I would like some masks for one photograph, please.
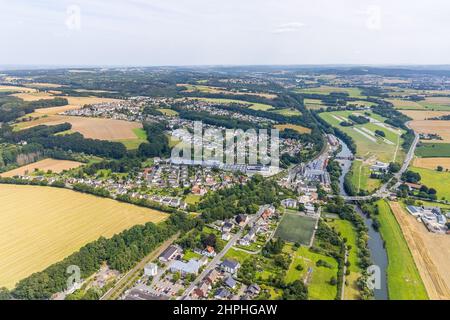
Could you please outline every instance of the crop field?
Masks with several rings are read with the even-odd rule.
[[[337,293],[337,287],[330,284],[330,279],[333,277],[337,278],[338,265],[335,259],[321,254],[311,252],[307,247],[301,247],[297,249],[290,245],[286,245],[284,251],[292,256],[292,262],[285,276],[285,281],[288,283],[298,280],[306,280],[308,288],[309,298],[311,300],[335,300]],[[333,268],[319,267],[316,264],[320,259],[330,264]],[[297,270],[297,266],[303,266],[303,270]]]
[[[0,92],[34,92],[38,91],[36,89],[28,88],[24,87],[16,86],[0,85]]]
[[[363,98],[362,94],[360,89],[356,88],[331,87],[329,86],[322,86],[314,88],[301,89],[295,90],[300,93],[317,94],[327,95],[335,92],[340,93],[347,93],[350,97],[357,98]]]
[[[424,120],[437,117],[448,115],[450,115],[450,111],[441,111],[421,110],[401,110],[401,112],[409,117],[414,120]]]
[[[450,238],[446,235],[442,235],[430,233],[423,224],[418,222],[414,217],[407,213],[402,204],[397,202],[391,202],[390,207],[401,227],[404,236],[407,242],[424,284],[430,299],[437,300],[437,299],[450,300],[450,264],[447,262],[450,255]]]
[[[300,243],[306,246],[309,246],[317,220],[315,219],[299,215],[296,211],[287,211],[283,216],[281,221],[274,235],[283,239],[283,240],[295,243]]]
[[[280,125],[275,125],[275,129],[276,128],[280,131],[282,131],[286,129],[291,129],[296,131],[300,133],[311,133],[311,129],[299,125],[289,124],[284,124]]]
[[[109,98],[89,97],[85,97],[63,96],[57,96],[62,92],[58,91],[53,91],[43,92],[31,91],[33,92],[19,93],[13,94],[11,95],[22,99],[25,101],[34,101],[42,99],[52,99],[56,97],[66,98],[68,101],[68,105],[73,106],[83,107],[84,105],[91,104],[105,103],[114,102],[118,102],[122,100],[118,99]]]
[[[83,163],[78,162],[74,161],[64,160],[49,159],[45,159],[40,161],[26,165],[10,171],[0,174],[0,176],[5,177],[13,177],[18,175],[22,175],[31,174],[36,170],[47,172],[49,170],[55,173],[59,173],[65,170],[69,170],[83,165]]]
[[[410,127],[418,133],[423,134],[437,134],[444,140],[433,140],[433,143],[450,143],[450,121],[434,120],[416,120],[410,122]]]
[[[54,97],[54,95],[50,93],[46,92],[32,91],[28,91],[30,92],[16,93],[12,94],[12,96],[19,98],[25,101],[35,101],[43,99],[53,99]]]
[[[351,127],[346,127],[339,125],[344,121],[349,121],[348,116],[352,114],[362,114],[354,111],[339,111],[335,112],[326,112],[320,113],[320,117],[326,121],[332,126],[337,128],[351,136],[355,142],[357,147],[357,151],[356,156],[364,159],[375,158],[379,161],[386,162],[391,162],[393,161],[402,162],[404,155],[401,145],[403,141],[400,130],[384,124],[385,119],[376,114],[370,113],[370,117],[372,122],[360,125],[356,124]],[[375,136],[376,129],[385,132],[385,138]]]
[[[410,170],[419,173],[422,178],[420,182],[425,185],[432,188],[436,189],[438,199],[443,199],[450,200],[450,172],[439,172],[435,170],[426,169],[414,167],[411,167]]]
[[[196,100],[225,105],[234,104],[245,104],[249,106],[249,109],[264,111],[267,111],[273,109],[271,105],[259,103],[255,103],[249,102],[242,100],[231,99],[213,98],[204,98],[198,97],[200,98],[195,97],[197,98],[188,98],[191,99]]]
[[[436,170],[438,166],[442,166],[444,170],[450,170],[450,157],[448,158],[415,158],[413,162],[413,166],[417,168],[421,168],[433,170]]]
[[[417,148],[415,152],[417,156],[426,158],[427,157],[450,157],[450,144],[448,143],[421,143]]]
[[[16,125],[14,129],[19,130],[24,129],[39,125],[54,125],[67,122],[72,124],[72,130],[81,133],[86,138],[105,140],[135,140],[137,137],[134,130],[142,128],[142,124],[137,122],[130,122],[121,120],[98,118],[94,118],[70,116],[53,115],[28,122],[22,122]]]
[[[387,101],[392,103],[396,109],[416,110],[425,110],[426,108],[422,105],[417,102],[413,101],[397,99],[388,99]]]
[[[387,282],[389,299],[394,300],[421,300],[428,299],[427,293],[407,243],[398,223],[388,204],[384,199],[377,202],[379,209],[379,213],[378,218],[381,224],[380,232],[386,244],[386,249],[388,257],[387,278]]]
[[[450,97],[426,97],[425,100],[418,102],[426,108],[432,110],[437,110],[450,111]]]
[[[200,92],[216,94],[233,95],[241,95],[258,96],[269,99],[273,99],[277,97],[277,95],[268,93],[252,92],[230,91],[225,88],[210,86],[203,85],[181,84],[177,84],[177,86],[182,87],[186,87],[185,93],[186,92]]]
[[[443,111],[450,111],[450,97],[445,97],[433,96],[431,97],[426,97],[425,100],[419,101],[413,101],[398,99],[389,99],[388,101],[392,103],[396,109],[417,110]]]
[[[79,249],[86,244],[95,240],[102,236],[109,238],[118,233],[135,225],[151,222],[157,223],[166,219],[168,215],[162,212],[118,202],[110,199],[101,198],[64,189],[30,186],[0,185],[0,201],[2,205],[0,212],[0,273],[0,287],[12,288],[16,282],[61,260]]]

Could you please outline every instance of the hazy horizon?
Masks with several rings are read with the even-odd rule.
[[[313,2],[302,0],[248,0],[244,1],[230,0],[223,2],[211,0],[170,1],[154,0],[85,0],[71,1],[39,0],[35,1],[17,0],[13,2],[0,0],[2,7],[0,14],[0,26],[4,32],[5,44],[0,52],[0,66],[103,66],[108,67],[197,66],[280,65],[344,65],[387,66],[450,65],[450,42],[446,41],[450,23],[447,17],[450,10],[450,2],[443,0],[435,0],[432,5],[423,1],[351,0],[344,1],[320,0]]]

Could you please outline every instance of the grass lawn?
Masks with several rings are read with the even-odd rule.
[[[185,201],[188,204],[196,204],[201,201],[201,196],[199,195],[190,194],[186,196]]]
[[[415,152],[417,156],[426,158],[427,157],[450,157],[450,144],[448,143],[421,143],[417,148]]]
[[[247,259],[250,257],[251,257],[251,255],[242,251],[232,248],[225,254],[224,259],[228,259],[232,260],[237,261],[241,264]]]
[[[177,116],[178,114],[178,112],[174,110],[170,109],[166,109],[162,108],[164,109],[156,109],[159,111],[163,113],[164,115],[169,116]]]
[[[183,256],[183,260],[188,261],[191,259],[199,259],[203,256],[201,255],[196,253],[191,250],[186,250]]]
[[[364,164],[363,161],[355,160],[352,165],[351,171],[352,177],[352,183],[357,191],[364,190],[371,192],[375,190],[381,186],[381,180],[375,179],[371,179],[370,176],[371,172],[370,171],[370,167],[368,164]]]
[[[347,93],[350,97],[357,98],[363,98],[361,90],[358,88],[346,88],[338,87],[324,86],[320,86],[320,87],[301,89],[295,90],[298,92],[302,93],[327,95],[334,92],[343,93]]]
[[[120,142],[125,145],[128,151],[129,150],[135,150],[139,148],[140,144],[141,144],[147,141],[147,135],[144,129],[140,128],[136,128],[132,129],[132,130],[134,134],[135,134],[137,138],[135,139],[122,139],[117,141]]]
[[[310,300],[335,300],[337,293],[337,286],[330,285],[329,281],[333,277],[337,278],[338,264],[333,258],[312,252],[306,247],[301,247],[296,250],[292,245],[286,245],[284,251],[291,255],[293,259],[289,269],[286,274],[285,281],[288,283],[298,280],[303,280],[308,274],[311,271],[307,285],[308,285],[309,297]],[[322,260],[332,265],[332,268],[321,267],[317,267],[316,264],[318,260]],[[295,268],[300,264],[304,269],[300,271]]]
[[[422,178],[421,183],[429,187],[436,189],[438,199],[443,199],[450,200],[450,172],[439,172],[435,170],[420,168],[412,167],[409,169],[420,174]]]
[[[296,213],[290,213],[286,212],[283,216],[281,221],[275,233],[275,237],[279,237],[286,241],[296,243],[300,243],[306,246],[308,246],[310,243],[316,223],[316,219],[311,218],[302,216]]]
[[[357,287],[357,280],[361,274],[361,270],[358,265],[359,260],[358,255],[357,238],[357,234],[351,222],[345,220],[337,219],[330,222],[326,221],[330,226],[335,228],[340,234],[343,239],[347,239],[347,245],[351,246],[349,253],[348,260],[350,263],[349,271],[350,270],[350,275],[346,277],[346,282],[349,284],[345,287],[344,294],[346,300],[354,300],[359,299],[359,291]]]
[[[345,127],[340,125],[343,119],[348,120],[348,116],[354,113],[354,111],[338,111],[336,112],[326,112],[320,113],[320,117],[326,121],[331,125],[341,130],[353,138],[357,147],[356,156],[365,159],[372,157],[376,157],[378,161],[387,162],[397,161],[401,163],[405,156],[405,152],[400,148],[404,140],[400,138],[400,134],[395,133],[388,129],[374,123],[368,123],[351,127]],[[371,136],[369,132],[374,133],[376,129],[385,132],[386,138],[392,143],[387,143],[381,139]],[[386,119],[374,113],[370,113],[370,117],[383,123]],[[397,130],[395,127],[393,130]]]
[[[291,108],[287,108],[283,109],[279,109],[273,112],[280,114],[284,116],[290,117],[295,116],[301,116],[302,114],[301,112],[295,109]]]
[[[388,257],[387,280],[389,299],[394,300],[417,300],[428,299],[426,291],[410,251],[399,225],[388,204],[384,199],[377,202],[379,209],[379,220],[381,224],[380,231],[382,237],[386,244],[386,249]]]

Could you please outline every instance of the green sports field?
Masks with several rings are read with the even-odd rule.
[[[291,211],[284,214],[280,223],[276,231],[275,236],[283,239],[283,240],[295,243],[300,243],[304,245],[309,245],[311,240],[316,223],[316,219],[311,218],[302,216],[295,212]]]

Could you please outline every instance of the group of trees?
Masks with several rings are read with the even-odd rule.
[[[165,133],[166,125],[165,123],[159,123],[151,122],[143,124],[143,126],[147,136],[148,143],[142,143],[139,147],[138,154],[143,157],[166,157],[170,155],[169,140]]]
[[[67,99],[58,97],[53,99],[45,99],[34,101],[28,102],[14,97],[8,96],[2,96],[0,99],[0,122],[10,122],[35,111],[36,109],[43,108],[61,106],[67,105],[68,103]]]
[[[250,214],[255,214],[260,206],[269,203],[276,205],[280,204],[280,197],[279,193],[283,191],[285,195],[292,193],[288,190],[282,189],[275,181],[265,180],[260,175],[255,175],[245,184],[241,184],[209,194],[197,207],[202,213],[202,218],[207,222],[231,218],[241,213]]]
[[[41,145],[43,148],[84,153],[104,157],[114,158],[118,159],[124,157],[127,153],[125,146],[121,143],[102,140],[85,138],[80,133],[76,133],[64,135],[54,135],[60,132],[66,131],[71,129],[71,124],[67,123],[63,123],[55,126],[48,126],[42,125],[15,132],[10,128],[3,130],[2,135],[5,140],[12,143],[16,143],[20,141],[25,141],[28,143]]]
[[[332,161],[329,161],[327,166],[327,170],[330,175],[331,183],[331,187],[334,194],[339,194],[340,191],[339,180],[342,173],[342,169],[340,164],[339,162],[335,160],[330,160]]]

